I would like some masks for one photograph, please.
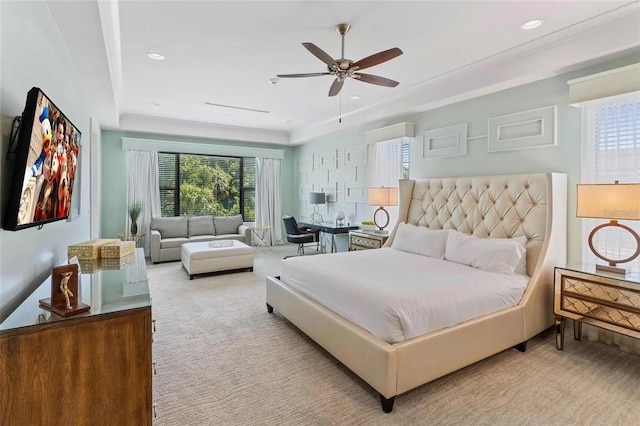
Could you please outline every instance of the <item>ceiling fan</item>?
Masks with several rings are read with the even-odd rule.
[[[344,57],[345,34],[350,30],[350,25],[345,23],[336,25],[336,30],[341,35],[342,41],[342,49],[341,58],[334,59],[321,49],[312,43],[306,42],[302,44],[307,50],[327,65],[328,72],[296,74],[280,74],[276,77],[283,78],[314,77],[319,76],[332,75],[336,77],[329,91],[329,96],[335,96],[340,92],[346,79],[351,78],[364,82],[389,87],[396,87],[399,82],[386,78],[374,75],[357,72],[359,71],[380,64],[396,57],[402,54],[402,50],[398,48],[394,48],[382,51],[355,62]]]

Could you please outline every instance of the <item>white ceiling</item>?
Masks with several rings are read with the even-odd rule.
[[[92,1],[47,2],[62,35],[101,125],[108,128],[237,140],[293,144],[376,119],[419,111],[554,75],[640,48],[640,1],[216,1]],[[344,21],[352,26],[345,43],[345,56],[354,61],[392,47],[400,47],[405,54],[365,71],[401,82],[396,88],[382,87],[348,79],[340,96],[327,97],[333,76],[280,80],[275,86],[268,82],[278,74],[324,72],[327,66],[301,46],[302,42],[312,42],[335,58],[340,57],[340,37],[334,26]],[[525,22],[536,17],[545,20],[541,27],[526,32],[519,27]],[[269,114],[210,106],[206,102],[269,111]],[[166,56],[165,61],[153,61],[145,54],[156,51]],[[350,100],[351,95],[360,95],[360,101]]]

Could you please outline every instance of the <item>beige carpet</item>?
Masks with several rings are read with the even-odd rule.
[[[265,305],[265,276],[277,274],[282,256],[296,254],[295,245],[270,249],[262,248],[257,251],[254,271],[202,277],[190,281],[179,262],[148,266],[154,316],[158,324],[152,348],[159,372],[154,378],[153,393],[158,415],[154,425],[376,425],[380,424],[479,425],[628,425],[640,423],[640,357],[597,342],[573,341],[569,327],[564,351],[556,351],[552,332],[530,340],[526,353],[511,349],[397,397],[392,414],[385,414],[381,409],[377,393],[294,327],[278,313],[268,314]]]

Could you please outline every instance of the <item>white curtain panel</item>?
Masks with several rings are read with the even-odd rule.
[[[141,201],[143,204],[143,209],[138,224],[138,233],[145,233],[141,246],[144,248],[145,256],[149,256],[150,244],[150,226],[151,218],[155,216],[161,216],[160,205],[158,170],[158,156],[156,151],[148,151],[128,150],[126,155],[128,175],[127,196],[127,208],[125,216],[125,232],[128,233],[130,228],[131,222],[128,213],[128,207],[135,201]]]
[[[403,140],[400,138],[395,140],[384,141],[369,145],[368,152],[367,182],[369,187],[398,187],[398,180],[403,178],[402,150]],[[397,207],[384,207],[388,211],[390,217],[389,228],[395,224],[397,217]],[[375,211],[379,206],[370,206],[368,211],[369,215],[368,219],[372,218]]]
[[[256,194],[256,226],[270,226],[271,230],[265,234],[265,245],[279,245],[284,244],[282,226],[280,179],[281,173],[281,160],[268,158],[256,158],[257,171]]]

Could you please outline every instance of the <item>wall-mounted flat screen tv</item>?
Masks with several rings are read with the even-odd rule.
[[[80,157],[81,133],[40,88],[33,87],[28,93],[14,147],[15,159],[10,189],[4,214],[3,228],[14,231],[68,218],[71,206],[78,162]]]

